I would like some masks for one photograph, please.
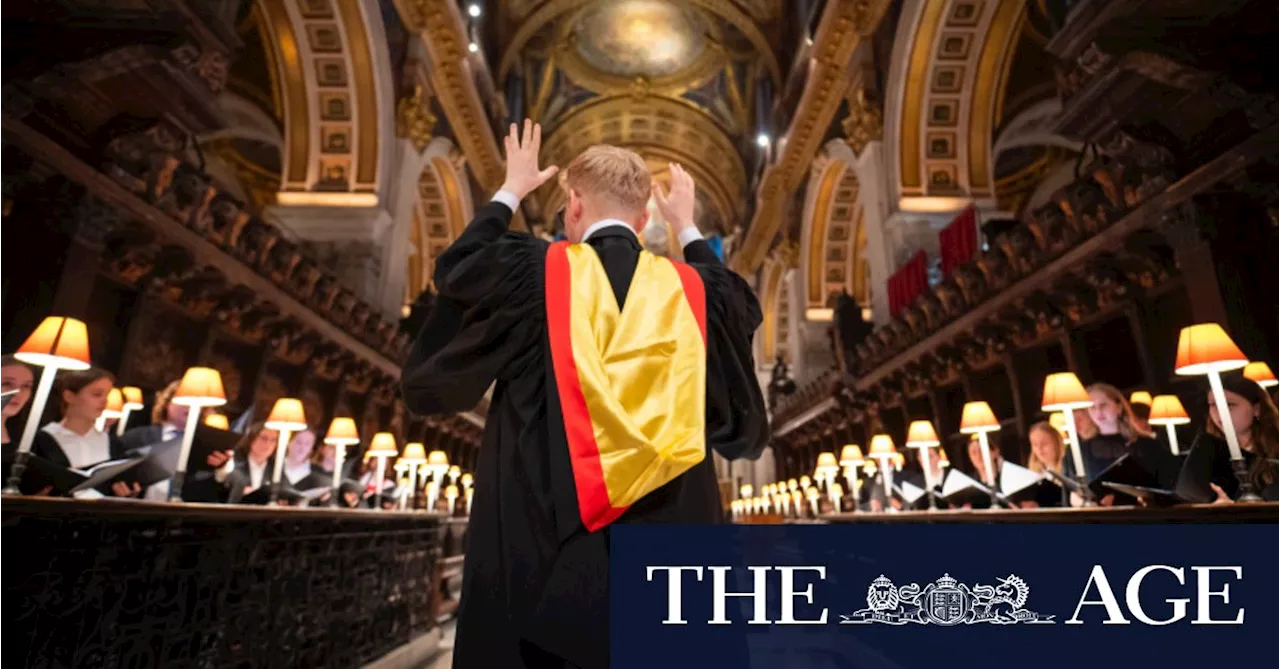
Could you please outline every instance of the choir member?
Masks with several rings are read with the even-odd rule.
[[[274,457],[278,442],[278,432],[259,423],[251,427],[236,446],[232,469],[225,475],[224,482],[228,490],[227,503],[235,504],[240,503],[246,496],[264,486],[270,485],[273,473]],[[223,479],[222,470],[219,470],[219,478]]]
[[[991,466],[993,487],[999,491],[1000,471],[1003,462],[1003,456],[999,448],[993,444],[989,445],[989,451],[990,463],[983,463],[981,441],[977,435],[971,435],[967,445],[967,453],[973,478],[983,484],[987,486],[987,467]],[[990,498],[983,498],[979,501],[965,504],[962,508],[990,508]]]
[[[1088,413],[1097,430],[1095,434],[1080,438],[1080,448],[1087,478],[1097,477],[1114,462],[1125,455],[1132,455],[1141,467],[1149,473],[1161,488],[1171,488],[1178,467],[1168,450],[1155,439],[1153,433],[1142,431],[1126,397],[1114,386],[1104,383],[1095,383],[1086,388],[1094,405],[1089,407]],[[1106,507],[1117,502],[1114,492],[1102,496],[1098,503]],[[1064,470],[1068,476],[1075,476],[1074,463],[1068,457],[1064,463]]]
[[[313,455],[318,434],[314,428],[307,428],[292,435],[286,451],[286,458],[283,475],[296,490],[308,490],[320,487],[332,487],[332,471],[325,472],[313,465]]]
[[[568,246],[553,247],[536,237],[506,231],[520,200],[551,178],[557,168],[538,169],[541,129],[526,121],[522,139],[515,125],[506,139],[507,181],[437,262],[434,278],[439,297],[402,370],[403,400],[417,414],[444,414],[470,409],[494,386],[478,461],[454,662],[454,667],[604,666],[608,664],[608,536],[611,523],[704,523],[724,521],[711,449],[728,458],[757,457],[767,443],[767,414],[751,354],[752,334],[762,320],[759,305],[747,282],[722,264],[694,226],[695,188],[688,174],[673,164],[671,195],[653,186],[649,168],[636,153],[614,147],[590,147],[568,166],[562,185],[568,195],[564,217]],[[579,502],[569,441],[586,433],[566,428],[566,416],[584,415],[573,395],[560,396],[565,388],[600,387],[599,378],[575,379],[560,363],[586,355],[595,359],[604,352],[573,337],[568,321],[597,330],[605,317],[634,321],[631,299],[646,307],[650,320],[624,331],[636,338],[633,370],[653,370],[652,386],[674,397],[651,397],[668,408],[667,419],[698,426],[686,443],[701,450],[703,459],[631,505],[620,517],[594,516],[590,530]],[[683,247],[687,266],[644,254],[637,234],[646,224],[651,196]],[[686,300],[703,294],[706,320],[697,324],[701,337],[694,339]],[[630,424],[620,410],[598,414],[593,408],[589,420],[597,426]],[[705,348],[704,365],[671,365],[672,357],[692,354],[694,340]],[[688,411],[703,402],[673,399],[705,384],[705,411]],[[672,268],[695,293],[672,284]],[[605,403],[603,390],[582,397]],[[688,379],[688,383],[658,384],[662,378]],[[585,321],[585,309],[599,309]],[[571,280],[574,302],[567,300]]]
[[[176,471],[177,452],[180,448],[190,406],[172,402],[181,381],[173,381],[156,394],[151,414],[152,424],[128,429],[120,439],[127,453],[147,449],[171,449],[175,452],[162,459]],[[223,494],[212,472],[207,470],[194,470],[189,468],[182,488],[184,501],[211,503],[220,501]],[[230,471],[232,451],[213,451],[207,458],[207,464],[211,470],[225,469],[223,476]],[[153,501],[167,501],[171,482],[166,480],[148,486],[143,498]]]
[[[1060,432],[1049,423],[1044,421],[1033,424],[1030,428],[1028,434],[1030,449],[1028,460],[1028,468],[1033,472],[1044,475],[1051,471],[1059,474],[1063,474],[1063,462],[1065,454],[1065,446]],[[1036,493],[1035,506],[1042,507],[1053,507],[1064,506],[1064,498],[1066,491],[1057,484],[1041,485]]]
[[[106,407],[108,394],[115,382],[114,375],[100,368],[92,367],[86,370],[60,372],[55,383],[55,396],[59,399],[61,419],[47,424],[37,433],[32,445],[32,453],[60,466],[81,469],[109,460],[125,457],[124,445],[112,434],[96,429],[95,423]],[[113,495],[132,498],[142,492],[138,485],[117,481],[110,486]],[[95,490],[86,490],[75,493],[76,498],[97,498],[103,496]],[[30,420],[40,419],[34,416]]]
[[[1247,476],[1255,492],[1266,500],[1277,500],[1277,409],[1264,389],[1255,382],[1238,375],[1224,375],[1223,382],[1227,406],[1246,465]],[[1213,438],[1197,438],[1188,453],[1178,476],[1175,491],[1181,499],[1204,502],[1229,503],[1240,495],[1239,483],[1232,471],[1229,448],[1225,439],[1216,402],[1210,393],[1208,397],[1209,412],[1204,431]]]
[[[6,454],[16,449],[16,440],[12,440],[15,445],[11,445],[11,438],[7,421],[22,412],[31,396],[35,377],[33,369],[25,363],[10,355],[5,355],[0,361],[0,391],[6,392],[17,391],[11,394],[0,415],[0,442],[4,445]]]

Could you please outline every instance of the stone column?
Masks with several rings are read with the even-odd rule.
[[[264,210],[264,216],[302,246],[323,266],[334,274],[340,282],[369,304],[382,310],[385,316],[398,317],[403,296],[402,282],[400,292],[393,295],[385,294],[383,251],[390,248],[394,221],[389,211],[381,207],[289,206],[275,205]]]
[[[895,266],[893,259],[893,247],[885,232],[891,209],[885,166],[883,141],[877,140],[869,142],[855,160],[854,167],[859,183],[859,197],[863,210],[863,224],[866,228],[867,241],[865,255],[870,271],[870,292],[872,315],[871,321],[878,325],[889,321],[889,306],[886,289],[887,281]]]

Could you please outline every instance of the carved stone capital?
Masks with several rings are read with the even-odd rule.
[[[849,112],[842,124],[846,142],[856,155],[860,155],[869,142],[882,139],[883,131],[883,120],[882,113],[878,105],[866,99],[865,91],[860,88],[854,91],[847,100]]]
[[[397,105],[397,136],[408,138],[419,152],[423,151],[431,139],[437,120],[430,107],[430,97],[426,92],[423,86],[417,85],[411,95],[401,98]]]

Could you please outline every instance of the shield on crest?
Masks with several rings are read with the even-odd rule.
[[[926,609],[929,617],[933,622],[942,625],[953,625],[959,623],[964,617],[967,610],[964,592],[954,587],[935,588],[929,595]]]

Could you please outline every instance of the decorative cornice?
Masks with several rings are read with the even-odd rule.
[[[849,61],[864,36],[874,30],[888,6],[890,0],[836,0],[827,4],[813,45],[814,62],[796,111],[786,134],[787,141],[778,160],[766,170],[759,193],[756,210],[741,251],[734,259],[733,265],[740,274],[750,274],[759,267],[773,238],[781,227],[783,210],[787,200],[803,180],[809,164],[817,151],[849,85]]]
[[[505,174],[504,161],[487,118],[487,113],[473,83],[473,74],[468,63],[467,39],[466,30],[457,3],[449,0],[394,0],[408,28],[419,34],[430,56],[430,71],[432,87],[459,144],[481,187],[494,191],[501,185]]]

